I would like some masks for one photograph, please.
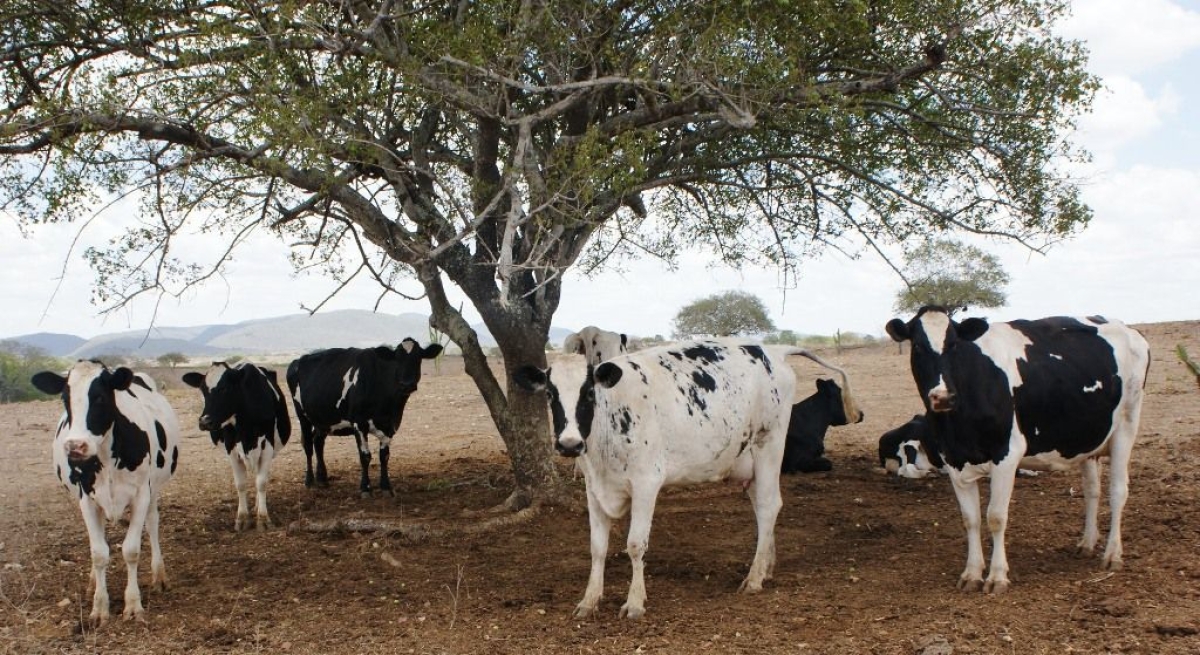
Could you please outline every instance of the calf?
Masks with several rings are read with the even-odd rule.
[[[1082,466],[1085,513],[1083,535],[1077,546],[1082,553],[1092,554],[1099,539],[1097,520],[1100,491],[1100,457],[1109,456],[1111,524],[1102,562],[1107,569],[1122,567],[1121,514],[1128,495],[1129,462],[1137,431],[1150,357],[1149,346],[1141,334],[1121,323],[1096,316],[1084,318],[1059,317],[992,324],[975,317],[956,323],[943,308],[925,307],[909,322],[893,318],[886,331],[897,341],[912,340],[911,367],[937,448],[958,500],[967,534],[967,563],[957,585],[962,589],[1001,593],[1010,587],[1004,541],[1010,499],[1018,467],[1055,470]],[[983,580],[984,561],[980,533],[980,500],[977,479],[991,476],[987,521],[994,544],[987,581]]]
[[[278,384],[275,372],[244,361],[233,368],[224,362],[215,362],[205,373],[189,372],[181,377],[185,383],[201,391],[205,402],[198,421],[199,429],[209,432],[214,445],[222,446],[231,464],[238,500],[235,529],[240,532],[249,524],[247,469],[255,481],[257,529],[263,530],[273,526],[268,509],[266,489],[273,459],[290,437],[291,426],[286,402]]]
[[[98,361],[81,361],[72,366],[65,377],[52,372],[39,372],[32,377],[32,384],[43,393],[61,395],[65,410],[56,432],[52,455],[57,478],[77,500],[89,537],[91,556],[91,580],[94,590],[90,620],[101,625],[109,619],[109,597],[106,584],[106,568],[111,558],[103,518],[113,523],[129,509],[129,522],[121,549],[127,570],[123,618],[145,619],[137,574],[143,530],[150,536],[152,587],[159,590],[167,588],[167,577],[159,540],[159,492],[175,473],[179,458],[179,425],[175,414],[150,377],[123,367],[111,370]]]
[[[775,560],[774,525],[782,504],[779,481],[788,417],[795,389],[795,375],[783,357],[800,353],[826,365],[810,353],[795,348],[770,350],[750,343],[704,341],[659,347],[616,357],[594,368],[585,361],[569,361],[551,371],[525,365],[514,372],[514,382],[525,390],[547,392],[554,427],[556,451],[565,456],[578,458],[585,477],[591,536],[591,571],[585,595],[576,608],[576,616],[585,617],[596,611],[601,596],[611,523],[630,512],[628,551],[632,564],[632,582],[620,615],[635,619],[643,615],[645,598],[644,561],[657,494],[663,486],[733,479],[752,485],[751,496],[757,523],[758,543],[753,563],[740,590],[755,593],[772,574]],[[857,418],[857,411],[847,393],[845,414]]]
[[[364,498],[372,495],[368,472],[371,456],[368,439],[373,433],[379,441],[379,487],[382,492],[394,496],[388,471],[390,443],[400,426],[404,409],[410,395],[417,390],[421,374],[421,360],[435,358],[442,350],[442,345],[432,344],[423,348],[414,339],[406,338],[395,349],[383,346],[370,349],[337,348],[318,351],[304,355],[289,364],[286,378],[300,427],[306,458],[306,486],[328,486],[328,476],[324,460],[324,446],[327,435],[354,435],[359,452],[361,470],[360,493]],[[315,452],[317,462],[315,473],[312,460]]]
[[[845,406],[843,402],[843,389],[832,380],[818,379],[816,383],[816,393],[793,405],[791,411],[782,463],[782,473],[789,474],[799,472],[811,472],[828,471],[832,469],[832,464],[824,455],[824,438],[829,427],[847,425],[849,420],[845,413]],[[856,423],[864,418],[860,411]],[[848,381],[843,374],[843,385],[848,385]]]
[[[917,479],[936,474],[945,465],[938,455],[939,449],[935,447],[928,448],[923,445],[929,443],[932,438],[927,418],[923,415],[914,415],[911,420],[900,426],[884,433],[879,440],[879,454],[880,466],[890,473],[907,478]]]
[[[572,354],[584,354],[587,362],[595,366],[618,355],[626,353],[628,340],[626,335],[607,331],[593,326],[589,326],[569,335],[563,341],[563,351]]]

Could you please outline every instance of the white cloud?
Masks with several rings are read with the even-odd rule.
[[[1079,122],[1079,142],[1091,151],[1100,165],[1105,168],[1110,168],[1118,148],[1149,137],[1162,127],[1167,120],[1179,112],[1183,103],[1171,84],[1165,84],[1156,97],[1149,95],[1143,85],[1131,78],[1119,75],[1104,79],[1104,88],[1098,93],[1093,106],[1093,112],[1082,117]]]
[[[1066,36],[1086,41],[1090,52],[1090,69],[1102,75],[1143,73],[1155,67],[1184,57],[1189,51],[1200,48],[1200,13],[1168,0],[1078,0],[1072,4],[1072,15],[1059,26],[1059,32]]]

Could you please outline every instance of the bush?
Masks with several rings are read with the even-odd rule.
[[[48,397],[32,385],[31,378],[35,373],[46,370],[61,371],[68,367],[62,360],[49,356],[42,350],[13,342],[1,342],[0,347],[0,403],[4,403],[43,399]]]

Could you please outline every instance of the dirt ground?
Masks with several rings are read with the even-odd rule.
[[[917,481],[887,478],[876,465],[877,436],[921,410],[906,361],[893,344],[827,355],[849,370],[867,417],[863,424],[831,430],[826,445],[833,472],[784,477],[776,576],[758,596],[735,593],[754,553],[751,504],[737,486],[718,484],[669,490],[660,498],[647,557],[648,614],[637,622],[617,618],[630,578],[622,525],[612,540],[605,597],[596,619],[571,618],[588,576],[588,524],[583,504],[542,511],[532,519],[477,534],[468,529],[479,520],[466,515],[498,505],[509,493],[512,479],[503,449],[475,388],[454,359],[427,366],[421,389],[411,400],[391,460],[397,498],[358,499],[356,455],[348,437],[330,440],[331,488],[310,492],[302,486],[304,461],[298,433],[277,461],[269,496],[277,530],[234,533],[235,502],[229,464],[195,427],[200,397],[177,381],[183,370],[158,372],[184,427],[182,464],[161,500],[163,545],[172,588],[164,594],[148,590],[148,546],[143,551],[144,624],[120,620],[125,570],[116,550],[108,579],[115,619],[98,630],[80,625],[90,609],[87,538],[77,508],[52,475],[48,447],[62,406],[55,400],[0,407],[0,654],[12,653],[514,653],[785,653],[810,654],[1088,653],[1198,653],[1200,644],[1200,389],[1174,355],[1177,342],[1200,356],[1200,321],[1139,326],[1153,343],[1154,357],[1125,518],[1125,569],[1112,575],[1072,553],[1082,527],[1083,502],[1076,473],[1047,474],[1018,481],[1007,535],[1014,586],[1007,595],[961,594],[954,587],[966,557],[957,503],[945,478]],[[424,540],[353,533],[314,533],[286,529],[297,521],[348,517],[428,522],[436,536]],[[797,357],[804,396],[821,370]],[[110,543],[117,544],[123,531],[110,526]],[[581,502],[582,479],[572,489]]]

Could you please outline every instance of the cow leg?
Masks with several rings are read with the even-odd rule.
[[[1089,458],[1082,463],[1082,486],[1085,503],[1085,513],[1083,535],[1077,546],[1077,553],[1087,556],[1093,555],[1099,539],[1098,516],[1100,496],[1100,464],[1097,458]]]
[[[361,472],[360,483],[360,494],[362,498],[371,498],[371,488],[369,476],[369,467],[372,457],[370,452],[369,433],[361,430],[356,430],[354,435],[359,454]]]
[[[316,481],[313,468],[314,440],[313,426],[304,417],[297,407],[297,417],[301,430],[301,440],[306,459],[305,486],[310,489],[315,485]]]
[[[1129,466],[1135,438],[1140,420],[1141,403],[1140,396],[1128,400],[1131,408],[1123,416],[1122,424],[1111,437],[1109,483],[1110,523],[1108,538],[1102,561],[1105,569],[1116,570],[1123,568],[1123,549],[1121,539],[1121,524],[1124,506],[1128,498]]]
[[[315,481],[316,486],[322,488],[327,488],[329,485],[329,479],[325,463],[324,452],[326,441],[328,434],[324,431],[320,431],[314,435],[314,449],[317,462]]]
[[[156,493],[151,500],[147,513],[146,522],[146,531],[150,541],[152,562],[152,579],[151,588],[157,591],[164,591],[169,588],[164,559],[162,554],[159,536],[159,518],[158,497]]]
[[[138,584],[138,570],[143,529],[145,529],[151,501],[151,492],[145,488],[135,499],[130,514],[130,522],[122,546],[122,554],[127,570],[127,582],[125,590],[125,603],[123,618],[144,621],[144,609],[141,602],[141,596]]]
[[[959,505],[967,540],[967,562],[957,584],[958,588],[963,591],[976,591],[982,589],[984,562],[980,531],[980,495],[976,480],[967,481],[962,479],[961,473],[951,468],[950,475],[955,495]]]
[[[261,531],[274,527],[269,514],[267,498],[267,487],[269,480],[271,464],[275,454],[274,448],[268,443],[263,443],[257,451],[257,456],[252,458],[252,462],[257,462],[256,466],[250,467],[255,478],[256,500],[256,528]]]
[[[606,513],[603,506],[589,489],[587,493],[590,533],[590,545],[591,565],[588,584],[583,599],[577,604],[574,614],[576,618],[585,618],[594,613],[603,594],[605,567],[613,518]]]
[[[395,493],[392,487],[388,468],[388,464],[390,457],[390,443],[393,439],[389,436],[381,434],[378,436],[379,444],[379,464],[380,468],[379,481],[379,487],[381,492],[389,496],[394,497]]]
[[[760,592],[764,581],[772,577],[776,558],[775,539],[775,527],[778,515],[782,507],[782,500],[779,483],[780,473],[778,466],[769,465],[776,460],[760,451],[754,454],[754,478],[752,482],[751,496],[757,525],[757,543],[755,556],[747,576],[739,588],[739,592],[750,593]]]
[[[246,528],[249,520],[248,500],[249,488],[247,477],[246,462],[238,445],[228,453],[232,470],[237,497],[237,506],[235,522],[235,530],[240,533]]]
[[[988,575],[984,587],[985,593],[1004,593],[1009,589],[1010,583],[1008,576],[1009,570],[1006,553],[1006,531],[1009,507],[1015,483],[1018,458],[1013,458],[1011,467],[1004,465],[992,468],[990,484],[990,495],[987,513],[987,518],[992,544],[992,552]]]
[[[631,560],[632,572],[630,586],[626,603],[620,609],[619,616],[634,619],[640,618],[645,612],[644,606],[646,595],[644,576],[644,556],[647,551],[653,515],[660,484],[656,482],[652,485],[636,486],[631,490],[630,521],[627,543],[627,552]]]
[[[110,560],[110,550],[106,540],[103,522],[97,507],[90,498],[84,497],[79,502],[81,511],[88,534],[91,557],[91,565],[90,579],[94,586],[93,605],[89,618],[93,625],[102,625],[107,622],[110,616],[109,609],[109,598],[106,582],[106,570]]]

